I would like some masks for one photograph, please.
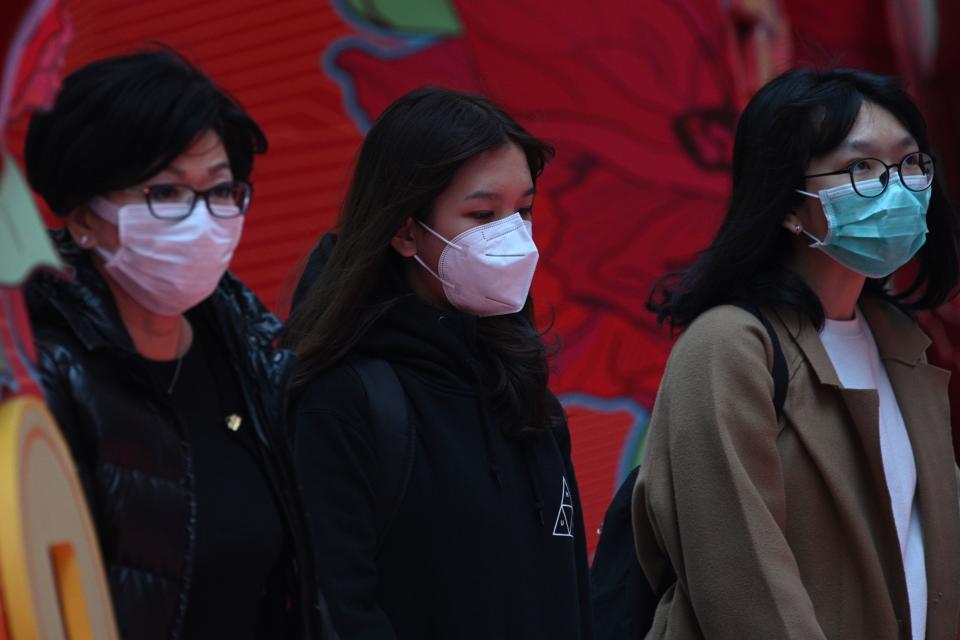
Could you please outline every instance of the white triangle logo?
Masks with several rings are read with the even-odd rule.
[[[571,494],[567,483],[565,477],[562,477],[562,493],[560,506],[553,532],[553,536],[568,537],[573,537],[573,525],[574,511]]]

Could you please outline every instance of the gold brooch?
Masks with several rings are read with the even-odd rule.
[[[240,427],[242,423],[242,418],[236,414],[232,414],[226,417],[226,427],[235,433]]]

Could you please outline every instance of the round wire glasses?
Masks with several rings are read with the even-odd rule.
[[[914,152],[906,155],[898,164],[888,165],[881,160],[874,158],[865,158],[856,160],[843,170],[803,176],[809,178],[848,174],[853,188],[858,195],[869,198],[877,197],[885,191],[890,181],[890,169],[896,168],[904,187],[913,191],[924,191],[930,187],[933,180],[935,159],[926,152]]]

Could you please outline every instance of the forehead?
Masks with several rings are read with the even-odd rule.
[[[917,146],[917,142],[904,125],[889,110],[870,102],[864,102],[852,127],[845,139],[831,155],[858,152],[870,154],[906,152]]]
[[[532,179],[527,159],[520,147],[513,143],[508,143],[498,147],[484,151],[470,159],[458,170],[450,184],[449,191],[463,191],[467,192],[480,189],[491,191],[504,190],[521,185],[524,190],[532,186]]]
[[[180,155],[168,166],[158,173],[180,175],[198,173],[205,173],[211,171],[229,171],[229,164],[227,152],[219,136],[213,131],[207,131],[202,134]]]

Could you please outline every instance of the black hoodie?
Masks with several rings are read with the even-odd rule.
[[[384,315],[360,341],[353,354],[384,359],[393,366],[405,392],[410,420],[417,436],[410,485],[379,551],[376,539],[377,472],[376,444],[363,385],[350,366],[336,366],[313,379],[295,399],[296,461],[303,483],[320,569],[320,579],[337,629],[343,640],[400,638],[404,640],[451,639],[585,639],[591,636],[586,549],[580,501],[570,455],[570,440],[565,420],[532,442],[508,438],[479,389],[475,316],[429,307],[411,296]]]

